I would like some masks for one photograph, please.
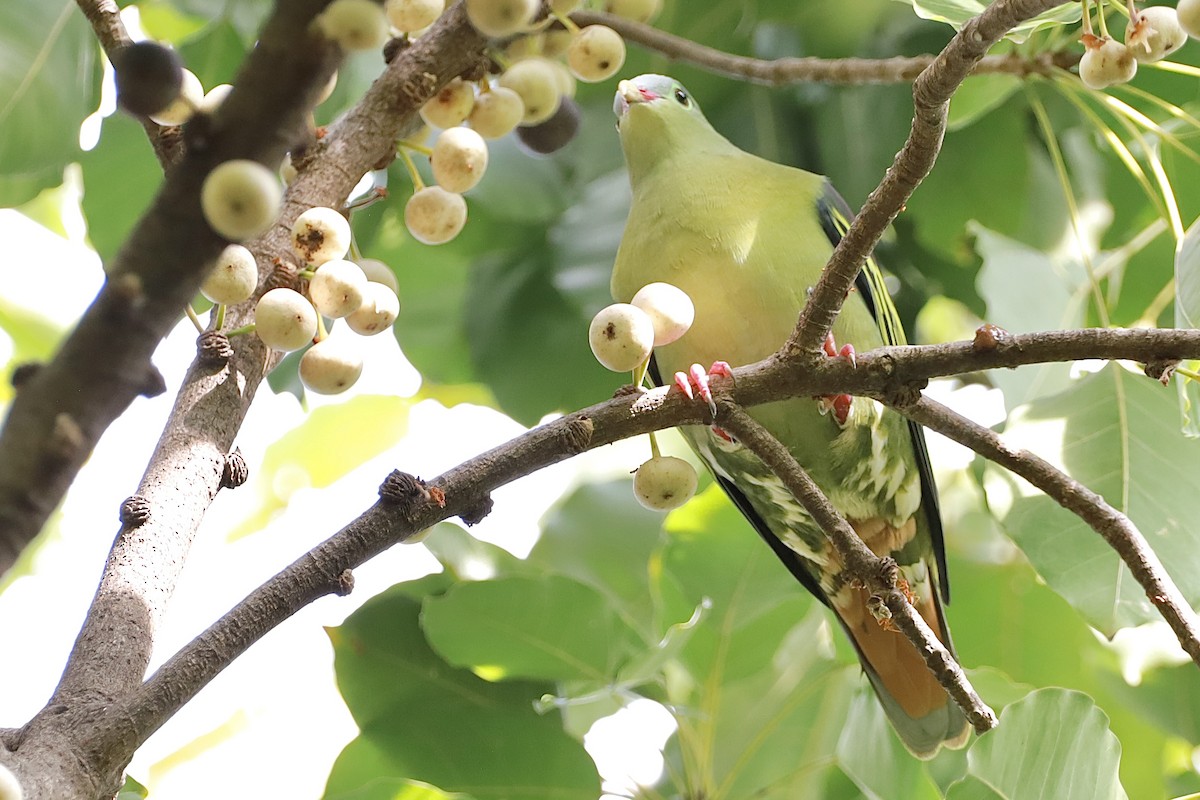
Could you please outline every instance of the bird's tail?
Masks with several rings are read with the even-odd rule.
[[[903,634],[880,623],[867,607],[868,593],[865,589],[845,587],[833,601],[832,605],[855,645],[862,665],[875,690],[888,717],[906,747],[918,758],[931,759],[943,745],[955,749],[963,746],[969,737],[970,727],[961,709],[949,698],[920,655]],[[914,600],[914,606],[940,640],[953,652],[940,602],[935,591]]]

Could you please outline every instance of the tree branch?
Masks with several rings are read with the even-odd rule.
[[[1062,3],[1057,0],[997,0],[967,23],[913,84],[914,114],[910,135],[880,184],[871,194],[834,252],[802,311],[795,330],[781,352],[792,354],[816,352],[829,330],[863,263],[912,193],[932,168],[942,143],[951,96],[988,50],[1016,25]]]
[[[890,404],[911,419],[960,443],[1020,476],[1068,510],[1073,512],[1104,538],[1128,567],[1151,601],[1175,633],[1184,651],[1200,666],[1200,621],[1136,526],[1124,514],[1110,506],[1103,498],[1031,452],[1011,448],[994,432],[925,397],[911,404],[891,400]]]
[[[786,57],[768,60],[736,55],[703,45],[643,23],[597,11],[578,11],[571,15],[573,21],[582,26],[602,24],[614,29],[626,39],[673,60],[692,64],[714,74],[768,86],[780,86],[806,82],[843,85],[910,83],[935,60],[933,55],[879,59],[849,58]],[[1080,57],[1079,53],[1055,52],[1028,57],[1012,54],[983,57],[969,74],[973,75],[1006,74],[1022,77],[1053,74],[1057,70],[1066,70],[1076,65]]]
[[[108,277],[99,295],[53,358],[18,390],[0,433],[0,572],[5,571],[41,528],[107,427],[138,395],[162,392],[162,379],[150,361],[154,348],[180,317],[225,241],[210,229],[201,212],[198,193],[203,180],[214,165],[233,158],[249,158],[275,168],[304,129],[306,113],[341,57],[336,46],[308,32],[309,22],[326,0],[298,0],[280,7],[266,23],[237,80],[237,87],[211,118],[201,117],[188,124],[188,152],[169,172],[156,198],[106,272]]]
[[[339,577],[381,551],[442,520],[471,511],[493,490],[579,453],[652,430],[708,422],[707,409],[664,387],[632,397],[620,396],[543,425],[470,460],[429,483],[444,493],[445,507],[429,501],[401,513],[381,502],[257,589],[162,666],[148,682],[123,703],[109,733],[144,740],[245,649],[312,600],[343,588]],[[970,344],[878,349],[860,354],[857,369],[839,360],[825,360],[809,370],[773,357],[734,371],[735,379],[723,392],[738,406],[751,406],[792,397],[832,394],[852,390],[861,396],[895,392],[899,386],[915,384],[942,370],[969,371],[981,368],[1032,363],[1032,354],[1067,359],[1101,351],[1153,361],[1200,357],[1200,331],[1098,330],[1013,336],[1012,345],[1000,351],[977,350]],[[935,652],[921,650],[949,680],[958,680]],[[976,727],[987,722],[977,709],[967,711]]]
[[[998,721],[994,711],[988,707],[973,689],[960,666],[897,585],[899,570],[894,559],[877,557],[853,530],[787,448],[739,406],[719,400],[718,413],[722,427],[758,456],[796,497],[825,533],[851,576],[861,582],[870,592],[872,603],[879,602],[888,610],[882,619],[890,619],[908,639],[925,661],[926,665],[956,704],[962,709],[978,734],[994,729]]]

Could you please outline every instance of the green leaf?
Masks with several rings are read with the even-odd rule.
[[[206,91],[221,83],[233,83],[246,53],[246,44],[231,21],[223,19],[208,26],[201,32],[181,44],[179,49],[184,63],[201,81]]]
[[[558,714],[538,715],[532,703],[555,688],[550,683],[519,681],[490,682],[445,663],[428,645],[419,625],[420,603],[401,585],[367,602],[340,627],[328,630],[334,649],[338,686],[361,732],[336,760],[326,788],[325,798],[392,798],[371,789],[385,781],[420,781],[448,793],[463,792],[479,800],[534,797],[550,800],[595,800],[601,790],[594,764],[580,745],[565,733]]]
[[[115,800],[142,800],[149,796],[148,789],[130,776],[126,774],[122,787],[116,796]]]
[[[1040,689],[1004,709],[996,730],[977,740],[968,752],[968,770],[974,781],[967,781],[963,789],[952,786],[947,800],[993,797],[1014,800],[1029,798],[1054,798],[1058,800],[1123,800],[1127,796],[1117,776],[1121,747],[1109,729],[1107,717],[1086,694],[1060,689]],[[994,795],[984,794],[979,782],[990,787]]]
[[[939,800],[940,793],[922,763],[907,752],[892,729],[873,691],[866,687],[861,687],[851,702],[837,748],[838,764],[870,800],[889,800],[900,796],[909,800]]]
[[[140,123],[121,112],[104,119],[98,145],[80,158],[83,180],[82,209],[88,225],[88,239],[106,264],[113,258],[139,218],[152,201],[162,181],[162,170]]]
[[[359,789],[337,796],[346,800],[474,800],[473,796],[457,792],[447,793],[427,783],[420,781],[384,777],[377,779]]]
[[[978,225],[971,225],[976,239],[976,250],[984,259],[978,278],[979,293],[987,302],[987,320],[1014,333],[1073,328],[1082,325],[1086,300],[1078,288],[1086,279],[1082,266],[1076,262],[1053,258],[1040,251]],[[1050,363],[988,373],[990,379],[1004,391],[1006,403],[1010,409],[1032,399],[1060,392],[1070,384],[1068,364]]]
[[[922,18],[946,23],[958,30],[968,21],[982,13],[987,4],[972,0],[898,0],[913,6],[915,12]],[[1066,3],[1022,23],[1007,34],[1006,38],[1016,42],[1023,42],[1035,31],[1056,26],[1077,23],[1081,18],[1080,6],[1075,3]]]
[[[448,574],[458,581],[480,580],[517,575],[539,575],[540,571],[531,568],[527,562],[517,558],[504,549],[476,538],[456,524],[445,522],[435,526],[422,542],[441,563]]]
[[[292,492],[302,488],[321,488],[329,485],[366,461],[385,451],[399,440],[407,430],[410,400],[390,396],[360,395],[343,403],[315,408],[300,425],[273,443],[265,453],[256,485],[260,491],[261,502],[255,514],[229,533],[230,541],[246,536],[263,528],[277,512],[285,508]]]
[[[994,74],[969,78],[952,97],[947,124],[948,131],[954,131],[967,127],[1001,105],[1024,85],[1021,79],[1014,75]]]
[[[1178,467],[1200,459],[1200,443],[1179,437],[1174,420],[1173,398],[1161,385],[1114,365],[1076,382],[1068,391],[1015,410],[1004,433],[1009,446],[1029,449],[1057,465],[1131,518],[1178,584],[1188,602],[1200,601],[1200,551],[1189,521],[1194,512],[1193,499],[1200,495],[1200,473]],[[1005,527],[1049,585],[1068,600],[1093,626],[1110,636],[1120,628],[1158,619],[1158,614],[1110,547],[1076,516],[1027,485],[1005,475],[1010,488],[990,480],[988,487],[994,503],[1007,491],[1012,501],[1004,519]]]
[[[469,668],[489,679],[536,678],[551,680],[585,680],[603,684],[610,683],[621,663],[642,646],[638,634],[616,613],[602,594],[587,586],[560,575],[541,578],[517,577],[457,584],[442,596],[425,601],[421,624],[432,647],[451,664]]]
[[[662,545],[662,515],[645,509],[632,500],[631,483],[628,479],[610,482],[585,484],[548,512],[542,522],[542,533],[528,556],[528,563],[578,580],[603,593],[629,618],[646,620],[645,610],[652,607],[653,600],[648,569],[652,554]]]
[[[79,125],[98,106],[99,71],[96,42],[86,20],[72,1],[6,3],[0,26],[0,207],[17,206],[35,197],[41,190],[60,184],[66,165],[79,156]]]
[[[1196,329],[1200,323],[1200,219],[1193,222],[1180,244],[1174,260],[1175,300],[1175,328]],[[1200,383],[1180,374],[1176,379],[1184,433],[1193,437],[1200,437]],[[1187,366],[1195,372],[1200,362],[1190,361]]]

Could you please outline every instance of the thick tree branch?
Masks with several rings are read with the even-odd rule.
[[[794,332],[783,349],[784,353],[816,352],[829,330],[862,265],[915,189],[930,171],[940,149],[945,130],[950,98],[991,46],[1019,23],[1061,4],[1055,0],[996,0],[977,17],[968,22],[913,84],[914,114],[910,135],[880,184],[870,195],[848,231],[836,248],[802,312]]]
[[[888,619],[906,636],[925,661],[927,666],[956,704],[960,706],[978,734],[994,729],[998,721],[994,712],[976,693],[959,665],[897,585],[899,573],[895,560],[875,555],[840,514],[787,448],[739,406],[726,402],[718,402],[720,425],[759,457],[791,491],[826,534],[851,576],[861,582],[870,593],[872,603],[878,602],[888,610],[881,620]]]
[[[195,296],[204,274],[225,243],[205,222],[199,203],[200,184],[214,165],[233,158],[249,158],[275,168],[305,127],[305,115],[341,57],[336,46],[309,33],[309,22],[326,0],[297,0],[280,6],[265,24],[256,47],[249,53],[234,90],[213,117],[194,120],[188,127],[188,152],[169,172],[156,198],[108,269],[105,286],[53,359],[23,384],[12,404],[0,434],[0,573],[8,568],[24,546],[36,535],[107,427],[138,395],[162,391],[161,378],[150,361],[153,350],[182,314],[183,307]]]
[[[27,786],[29,797],[98,796],[108,789],[78,789],[92,781],[105,788],[117,779],[137,745],[128,724],[113,724],[109,708],[143,681],[154,635],[204,512],[219,488],[225,458],[259,383],[277,358],[253,335],[234,338],[234,355],[223,368],[193,363],[137,494],[149,518],[127,519],[112,549],[96,596],[52,702],[19,735],[22,763],[41,756],[44,768],[51,750],[62,754],[59,769],[38,769]],[[340,207],[360,176],[386,155],[418,108],[444,83],[479,64],[485,41],[466,22],[460,6],[447,11],[433,30],[399,53],[357,106],[307,152],[301,171],[285,195],[284,208],[276,225],[256,242],[248,243],[258,258],[261,273],[269,272],[275,258],[291,260],[291,225],[298,213],[314,205]],[[276,86],[246,86],[244,72],[226,106],[238,97],[272,96]],[[203,150],[217,149],[227,132],[218,120],[200,133]],[[253,302],[231,309],[226,322],[233,328],[249,320]],[[299,113],[292,136],[283,145],[296,145],[303,129]],[[103,715],[111,735],[96,737],[97,719]],[[292,43],[292,52],[305,57],[305,49]],[[178,198],[160,198],[169,208]]]
[[[1136,526],[1122,513],[1112,507],[1100,496],[1029,451],[1012,449],[994,432],[923,396],[913,404],[896,403],[895,407],[911,419],[960,443],[1020,476],[1080,518],[1104,538],[1128,567],[1151,601],[1171,627],[1185,652],[1200,666],[1200,621]]]
[[[707,422],[707,411],[678,392],[662,388],[633,397],[619,396],[534,429],[459,466],[429,483],[445,495],[445,507],[427,501],[400,514],[386,504],[378,504],[260,587],[172,658],[125,703],[108,733],[142,741],[248,647],[309,602],[341,588],[337,578],[374,555],[441,520],[469,512],[494,489],[582,452],[655,429]],[[827,360],[808,370],[773,358],[735,370],[735,381],[724,390],[729,400],[744,407],[797,396],[811,396],[850,391],[863,395],[891,394],[954,365],[956,371],[1031,363],[1030,353],[1067,359],[1101,351],[1153,361],[1200,356],[1200,331],[1100,330],[1013,336],[1013,345],[999,352],[974,348],[971,343],[924,347],[885,348],[860,354],[858,369],[838,360]],[[973,725],[985,722],[985,716],[972,716]],[[921,651],[941,664],[940,656]]]
[[[577,11],[571,18],[581,26],[601,24],[611,27],[628,40],[674,60],[692,64],[710,72],[739,80],[772,86],[779,86],[806,82],[847,85],[910,83],[935,60],[933,55],[879,59],[849,58],[786,57],[769,60],[759,59],[728,53],[635,21],[596,11]],[[969,75],[1006,74],[1022,77],[1053,74],[1057,69],[1068,69],[1076,65],[1080,57],[1079,53],[1055,52],[1026,57],[1013,54],[983,57]]]

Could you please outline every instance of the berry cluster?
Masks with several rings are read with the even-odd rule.
[[[1093,33],[1091,15],[1085,2],[1082,39],[1085,49],[1078,68],[1081,81],[1091,89],[1101,89],[1130,81],[1136,73],[1138,64],[1160,61],[1183,45],[1189,34],[1200,38],[1200,0],[1180,0],[1177,9],[1165,6],[1152,6],[1141,10],[1131,1],[1129,7],[1130,18],[1126,27],[1124,42],[1118,42],[1108,34],[1102,5],[1099,12],[1100,36]]]
[[[608,369],[619,372],[632,371],[635,385],[641,384],[654,348],[675,342],[689,330],[694,318],[694,306],[688,294],[668,283],[652,283],[641,288],[628,304],[622,303],[607,306],[594,317],[589,330],[589,342],[596,359]],[[697,475],[692,465],[681,459],[660,454],[655,437],[650,434],[652,457],[637,469],[633,485],[635,496],[644,507],[654,510],[669,510],[680,506],[694,495],[697,485]]]

